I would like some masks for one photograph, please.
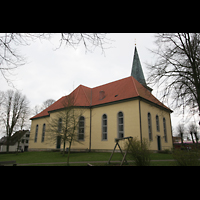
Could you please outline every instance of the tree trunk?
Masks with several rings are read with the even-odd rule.
[[[193,134],[194,133],[190,132],[192,139],[193,143],[196,143],[194,141]]]
[[[63,157],[65,154],[65,142],[64,140],[63,149]]]
[[[196,141],[196,146],[198,146],[198,139],[197,132],[194,132],[195,137]]]
[[[9,153],[9,149],[10,141],[10,137],[8,135],[7,139],[7,143],[6,152]]]
[[[181,145],[183,145],[183,133],[181,133]]]
[[[8,154],[9,151],[9,144],[7,142],[7,147],[6,150]]]
[[[200,117],[200,90],[199,92],[200,88],[197,88],[197,101],[198,107],[199,115]],[[200,126],[200,122],[199,120],[199,124]]]
[[[18,142],[17,147],[16,155],[18,155],[19,146],[20,142],[20,140],[18,140],[17,144]]]
[[[69,146],[68,153],[67,162],[67,166],[69,166],[69,159],[71,146],[72,141],[69,141]]]

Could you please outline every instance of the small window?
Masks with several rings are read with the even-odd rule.
[[[148,131],[149,135],[149,139],[151,142],[153,138],[152,135],[152,126],[151,119],[151,115],[152,114],[148,113]]]
[[[62,118],[59,118],[58,123],[58,132],[60,133],[62,129]]]
[[[42,137],[41,143],[42,142],[44,142],[45,132],[46,125],[44,124],[43,124]]]
[[[118,114],[118,138],[123,138],[124,136],[124,122],[123,124],[124,120],[123,118],[123,114],[124,113],[120,112]]]
[[[37,142],[38,129],[38,125],[36,125],[35,137],[34,142]]]
[[[163,122],[164,136],[165,142],[167,142],[167,133],[166,126],[166,122],[165,118],[163,118]]]
[[[85,119],[82,115],[79,119],[79,127],[78,132],[79,130],[78,135],[78,140],[84,140],[84,127]]]
[[[156,115],[156,127],[158,132],[160,132],[159,119],[158,115]]]
[[[107,140],[107,116],[105,113],[102,117],[102,140]]]

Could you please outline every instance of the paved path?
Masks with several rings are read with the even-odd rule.
[[[67,164],[67,162],[51,162],[49,163],[31,163],[17,164],[17,166],[27,166],[32,165],[30,166],[35,165],[41,165],[39,164],[43,165],[44,164],[44,165],[48,164],[46,165],[61,164]],[[69,162],[69,164],[73,164],[86,163],[106,163],[109,161],[78,161],[76,162]],[[151,160],[152,162],[159,161],[157,162],[162,161],[176,161],[174,160],[170,159],[172,160]],[[121,161],[110,161],[110,163],[121,163]],[[128,162],[135,162],[132,160],[128,160]]]

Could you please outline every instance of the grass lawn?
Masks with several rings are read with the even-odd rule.
[[[66,153],[64,157],[60,152],[26,152],[22,153],[18,153],[18,155],[14,154],[0,154],[0,161],[3,161],[16,160],[16,162],[20,164],[25,163],[39,163],[58,162],[66,162],[67,160],[67,155]],[[91,152],[89,153],[71,153],[70,156],[70,162],[85,161],[107,161],[112,153],[105,152],[107,153],[104,153]],[[114,153],[112,160],[120,160],[122,159],[122,155],[118,153],[116,153],[115,155]]]
[[[29,163],[40,163],[61,162],[66,162],[67,160],[67,155],[66,153],[64,157],[60,152],[26,152],[22,153],[18,153],[18,155],[14,154],[0,154],[0,161],[5,161],[16,160],[17,165],[18,164]],[[91,163],[93,162],[91,161],[108,161],[110,157],[111,153],[109,152],[101,153],[103,152],[91,152],[87,153],[71,153],[70,156],[70,162],[87,161]],[[171,154],[152,153],[151,156],[151,160],[162,160],[173,159]],[[156,162],[152,162],[152,165],[160,166],[161,165],[171,165],[169,162],[171,161],[158,161]],[[114,154],[111,161],[121,161],[122,157],[121,153],[114,153]],[[104,163],[96,163],[93,165],[107,165]],[[72,164],[75,165],[81,165],[83,166],[87,164],[83,163],[81,164]],[[127,154],[127,160],[129,160],[129,156]],[[66,165],[64,164],[58,164],[61,165]],[[54,166],[54,164],[51,165]]]

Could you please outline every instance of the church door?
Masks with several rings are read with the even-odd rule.
[[[59,136],[57,136],[57,141],[56,148],[59,149],[60,149],[61,141],[61,137]]]
[[[158,150],[161,150],[161,141],[160,136],[157,136],[157,140]]]

